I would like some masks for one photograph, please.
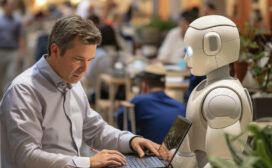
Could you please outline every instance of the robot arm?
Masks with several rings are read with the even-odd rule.
[[[240,99],[236,92],[228,88],[216,88],[209,93],[206,97],[203,103],[202,109],[203,115],[207,122],[206,146],[206,151],[208,156],[215,156],[227,159],[231,159],[231,155],[229,151],[226,143],[224,134],[226,133],[236,135],[241,134],[240,119],[242,111],[242,107]]]

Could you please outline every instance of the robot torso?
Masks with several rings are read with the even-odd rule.
[[[239,121],[240,121],[242,131],[245,131],[247,126],[252,120],[252,106],[251,102],[250,97],[247,90],[242,86],[238,79],[225,79],[216,81],[212,83],[205,87],[206,80],[202,81],[193,91],[190,96],[187,106],[186,114],[188,119],[192,121],[192,127],[189,133],[189,137],[190,147],[192,151],[199,150],[204,152],[206,151],[205,146],[206,142],[205,141],[207,126],[207,122],[203,114],[203,104],[205,99],[212,90],[219,88],[229,89],[235,92],[238,96],[240,100],[241,106],[241,113]],[[242,140],[246,142],[247,136]]]

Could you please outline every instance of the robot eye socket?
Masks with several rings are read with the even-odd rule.
[[[185,47],[184,50],[184,55],[188,57],[192,57],[193,53],[193,51],[192,47],[188,46],[189,47]]]

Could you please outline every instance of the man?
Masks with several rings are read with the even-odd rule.
[[[165,76],[166,72],[162,64],[151,64],[145,68],[144,72],[137,76],[140,80],[140,88],[143,94],[135,97],[130,101],[135,105],[136,130],[137,134],[142,136],[155,142],[161,144],[164,138],[168,132],[172,124],[175,120],[178,114],[179,115],[185,116],[185,112],[186,110],[184,105],[166,95],[164,91],[165,89]],[[124,108],[120,108],[118,112],[118,123],[120,128],[124,127],[123,126],[123,118]]]
[[[158,59],[162,62],[166,64],[176,64],[184,57],[183,52],[184,47],[186,47],[183,41],[184,34],[187,29],[189,24],[195,19],[194,17],[194,13],[191,11],[185,11],[180,14],[179,23],[179,25],[168,32],[166,37],[163,42],[161,47],[159,48]]]
[[[206,2],[208,3],[205,3],[204,15],[216,15],[217,13],[217,7],[215,6],[216,5],[210,2]]]
[[[15,0],[3,0],[0,2],[3,9],[2,13],[0,15],[0,70],[0,98],[2,97],[3,91],[5,87],[12,79],[16,74],[16,73],[18,54],[21,56],[25,53],[25,44],[23,38],[22,25],[19,19],[19,18],[14,15],[14,11],[16,8],[17,4]]]
[[[125,157],[120,153],[137,152],[140,157],[144,156],[143,150],[147,149],[156,155],[159,155],[157,151],[158,145],[150,141],[127,132],[118,130],[107,124],[98,113],[92,110],[89,106],[88,101],[80,82],[79,82],[88,68],[89,63],[95,58],[96,47],[101,42],[101,34],[91,21],[85,20],[78,16],[72,16],[58,20],[54,26],[49,38],[48,55],[43,56],[36,64],[15,78],[6,91],[0,105],[0,116],[2,127],[1,133],[2,143],[2,168],[43,168],[90,167],[94,168],[112,166],[121,166],[126,164]],[[99,150],[93,157],[81,157],[79,150],[83,141],[91,147]]]

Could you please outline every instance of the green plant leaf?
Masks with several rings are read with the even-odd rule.
[[[237,163],[239,165],[241,164],[243,159],[242,158],[241,154],[238,152],[237,152],[235,148],[232,144],[233,140],[232,142],[230,137],[233,135],[225,134],[226,141],[229,148],[231,154],[235,163]]]
[[[243,152],[241,152],[234,147],[233,142],[237,141],[242,143],[239,138],[240,137],[245,133],[243,133],[237,136],[227,135],[228,134],[225,135],[227,144],[229,148],[233,158],[233,161],[227,160],[221,159],[223,158],[214,157],[210,157],[209,160],[212,166],[213,166],[217,168],[228,168],[226,167],[235,168],[272,168],[272,126],[267,126],[263,128],[260,128],[257,124],[253,123],[252,123],[248,126],[248,130],[251,134],[252,139],[252,143],[246,144]]]
[[[243,160],[243,164],[240,166],[243,168],[255,168],[255,166],[254,166],[257,162],[259,159],[258,157],[253,156],[249,156],[247,157]]]
[[[256,153],[260,158],[260,160],[267,166],[265,167],[272,168],[272,161],[267,151],[267,149],[265,143],[262,139],[258,139],[256,143]]]
[[[211,157],[210,156],[209,161],[214,167],[219,168],[237,168],[237,165],[233,162],[229,160],[222,159],[222,158],[215,157]]]

